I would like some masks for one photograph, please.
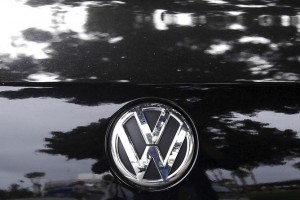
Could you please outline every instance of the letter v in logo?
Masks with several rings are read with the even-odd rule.
[[[136,187],[147,190],[161,190],[172,186],[184,178],[191,168],[196,158],[198,145],[197,135],[193,125],[187,116],[179,109],[160,103],[141,103],[126,110],[119,114],[108,132],[107,143],[107,152],[113,164],[112,170],[123,182]],[[128,123],[133,120],[135,125],[135,130],[126,128]],[[155,171],[158,171],[159,177],[146,177],[146,173],[155,174]],[[154,168],[149,167],[152,160],[156,164]],[[155,120],[154,116],[158,116]],[[149,115],[147,118],[146,112]],[[149,116],[152,116],[151,120]]]

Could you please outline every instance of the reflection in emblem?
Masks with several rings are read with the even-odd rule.
[[[146,190],[158,190],[165,189],[174,185],[184,178],[192,166],[196,158],[198,142],[196,133],[192,125],[186,117],[172,107],[159,103],[143,103],[130,108],[119,115],[109,130],[107,140],[107,153],[108,153],[113,165],[112,169],[119,178],[127,184]]]

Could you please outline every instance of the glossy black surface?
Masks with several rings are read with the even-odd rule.
[[[89,1],[57,0],[0,0],[0,81],[22,82],[35,81],[48,82],[52,81],[77,82],[123,82],[146,83],[224,83],[240,82],[271,81],[299,82],[300,78],[299,61],[300,6],[298,1],[274,0],[204,0],[178,1],[174,0],[158,1]]]
[[[299,50],[300,38],[300,2],[291,0],[238,0],[144,1],[24,0],[0,0],[0,195],[0,199],[8,199],[58,197],[82,199],[112,199],[118,197],[122,199],[235,199],[298,200],[300,195],[300,85]],[[127,103],[141,97],[158,97],[174,101],[190,115],[196,125],[200,141],[199,159],[190,175],[179,185],[163,192],[147,193],[127,188],[115,180],[110,174],[104,151],[104,140],[107,127],[114,113]],[[254,82],[277,82],[267,84]]]
[[[57,85],[46,84],[42,87],[23,87],[1,86],[0,91],[1,118],[0,145],[1,149],[0,156],[1,161],[0,166],[0,198],[19,198],[37,195],[41,191],[47,196],[55,196],[59,195],[90,199],[118,196],[128,199],[201,199],[224,199],[228,198],[235,199],[239,197],[254,199],[275,199],[281,195],[287,200],[299,198],[300,176],[299,170],[300,154],[299,124],[300,114],[300,85],[283,84],[257,85],[181,85],[174,86],[158,85],[97,84]],[[200,143],[199,159],[191,173],[182,183],[164,192],[146,193],[130,189],[114,181],[112,177],[108,175],[103,178],[102,174],[108,174],[109,169],[104,153],[104,140],[107,126],[112,115],[126,103],[130,101],[142,97],[156,97],[165,98],[173,101],[183,108],[192,118],[198,131]],[[46,173],[38,180],[31,181],[23,175],[33,172]],[[37,185],[33,194],[33,183],[43,185],[39,191]]]

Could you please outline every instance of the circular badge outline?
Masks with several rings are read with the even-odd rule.
[[[197,130],[190,116],[178,105],[174,102],[166,99],[154,97],[148,97],[150,98],[144,97],[146,98],[139,98],[128,102],[123,106],[112,116],[106,132],[105,139],[105,155],[108,161],[110,171],[117,179],[121,184],[123,184],[130,189],[137,189],[141,191],[153,192],[166,190],[172,187],[177,185],[181,182],[186,178],[193,168],[195,164],[198,159],[199,147],[199,138]],[[118,121],[122,116],[124,114],[131,108],[143,103],[156,104],[154,103],[164,104],[174,109],[178,112],[185,118],[193,132],[195,149],[194,151],[194,155],[192,156],[192,160],[190,164],[185,171],[178,179],[179,180],[164,185],[160,187],[147,187],[139,185],[131,181],[125,176],[120,172],[116,164],[113,160],[112,155],[110,150],[111,148],[110,140],[111,138],[111,133],[114,127]]]

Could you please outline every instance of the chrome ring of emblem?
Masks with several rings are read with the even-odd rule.
[[[164,103],[140,103],[123,110],[123,112],[119,113],[109,128],[106,139],[106,153],[108,154],[113,174],[117,176],[122,182],[136,188],[148,191],[157,191],[166,189],[175,185],[185,178],[194,165],[198,151],[198,139],[195,127],[189,117],[184,113],[182,109],[175,105],[171,106],[167,105]],[[140,134],[142,135],[146,145],[142,155],[139,157],[136,151],[135,145],[126,131],[124,126],[131,118],[134,118],[138,126]],[[175,132],[165,157],[162,156],[159,147],[160,140],[168,123],[171,118],[175,119],[179,124],[178,128]],[[153,180],[144,179],[144,177],[151,160],[153,160],[161,178]],[[152,130],[151,130],[144,113],[147,111],[158,111],[160,114],[156,123]],[[119,142],[121,142],[123,146],[134,172],[130,171],[124,164],[119,153]],[[182,146],[185,141],[184,156],[179,167],[174,170],[172,168],[180,151]]]

